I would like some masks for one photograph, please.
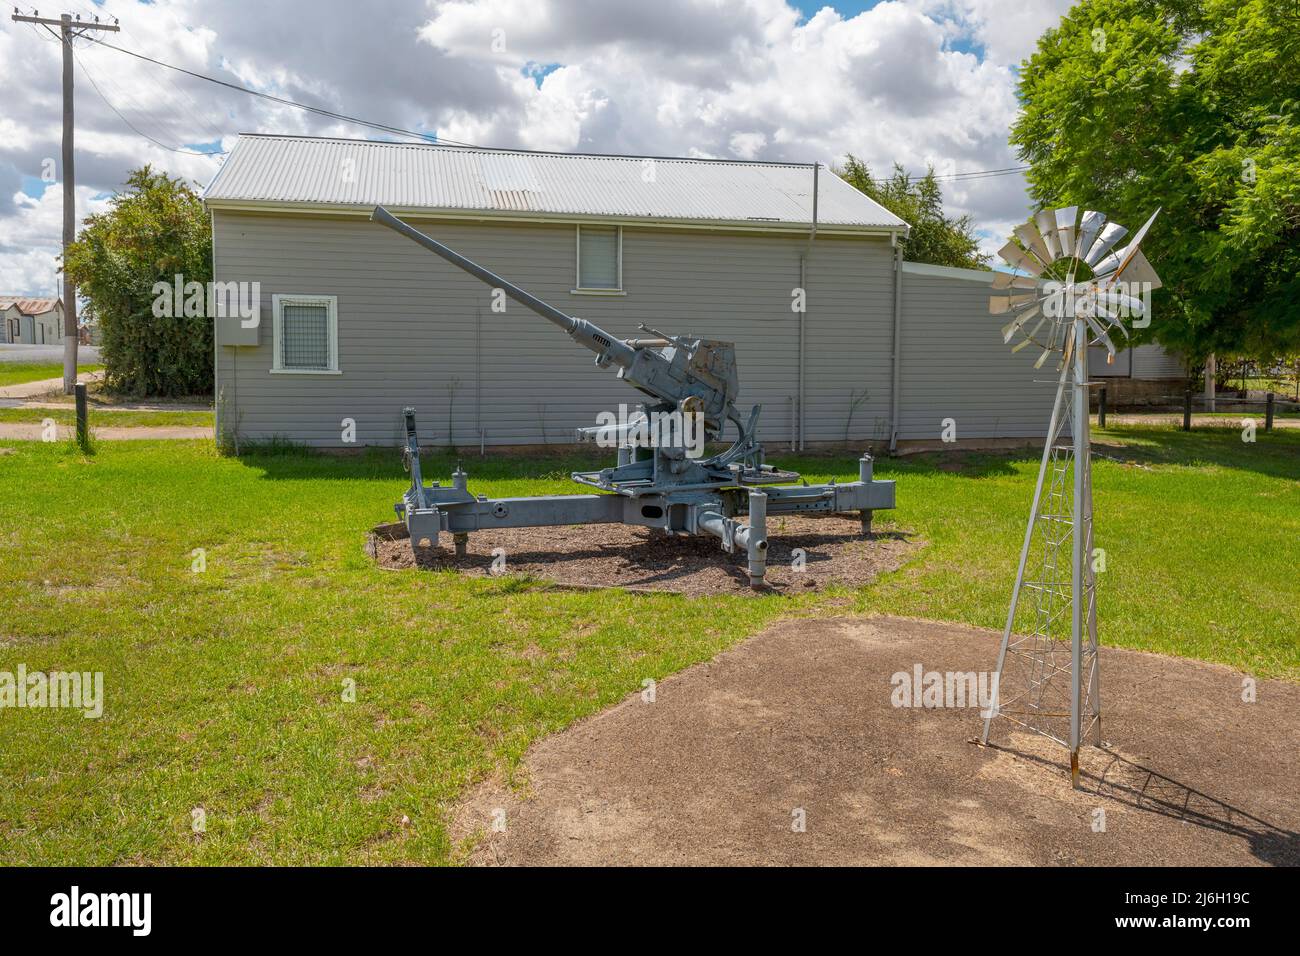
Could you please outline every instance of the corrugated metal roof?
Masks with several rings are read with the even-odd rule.
[[[5,310],[15,305],[20,313],[30,316],[34,316],[44,314],[54,310],[61,301],[57,298],[34,298],[0,295],[0,310]]]
[[[503,151],[433,145],[243,134],[203,196],[212,203],[295,204],[441,210],[451,212],[534,217],[584,217],[757,225],[769,223],[775,228],[809,225],[812,214],[812,167],[802,165],[709,160]],[[818,225],[840,229],[889,230],[907,228],[901,220],[824,168],[819,176]]]

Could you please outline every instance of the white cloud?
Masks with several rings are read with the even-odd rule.
[[[446,140],[528,148],[832,162],[852,151],[884,174],[895,160],[918,172],[930,161],[941,171],[1005,167],[1018,163],[1005,138],[1016,111],[1014,66],[1069,4],[1069,0],[890,0],[848,19],[826,5],[806,21],[784,0],[377,0],[360,11],[350,0],[206,3],[199,0],[107,0],[97,13],[120,17],[124,30],[108,41],[180,66],[312,104],[409,128],[436,130]],[[203,185],[220,161],[166,149],[133,131],[101,100],[100,93],[146,136],[173,148],[218,141],[227,149],[239,131],[258,130],[365,137],[377,133],[221,88],[80,40],[77,79],[78,193],[89,197],[118,189],[128,170],[145,162]],[[60,47],[39,30],[4,19],[0,29],[0,86],[11,92],[0,109],[0,291],[48,292],[60,237],[59,190],[40,191],[41,160],[60,155]],[[1029,205],[1019,176],[953,185],[945,192],[953,211],[971,213],[996,245]]]
[[[61,184],[48,184],[35,198],[20,192],[13,197],[13,212],[4,218],[4,234],[27,238],[14,242],[0,241],[0,286],[3,291],[37,295],[57,295],[62,279],[56,271],[61,248],[63,205]],[[77,207],[79,219],[108,207],[107,199],[94,199],[94,191],[87,186],[77,189]]]
[[[990,60],[1009,65],[1016,65],[1032,53],[1037,39],[1049,28],[1054,27],[1077,0],[909,0],[919,9],[938,20],[947,22],[949,30],[956,36],[967,36],[983,47]]]

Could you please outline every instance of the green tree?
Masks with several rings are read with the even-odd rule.
[[[211,233],[201,200],[187,184],[146,167],[130,172],[125,189],[112,198],[110,211],[88,217],[75,243],[69,248],[65,266],[87,301],[85,312],[100,326],[107,388],[124,394],[170,396],[210,393],[213,381],[213,322],[204,316],[183,316],[179,307],[174,318],[154,316],[154,283],[173,284],[177,276],[206,285],[211,278]]]
[[[952,217],[945,215],[941,189],[932,167],[919,179],[911,177],[896,163],[892,175],[883,181],[876,181],[868,166],[850,153],[842,166],[833,171],[843,179],[910,225],[909,237],[902,243],[904,256],[908,261],[966,268],[985,268],[989,256],[979,253],[970,216]]]
[[[1010,139],[1032,168],[1027,174],[1033,197],[1043,207],[1080,204],[1136,229],[1160,205],[1164,211],[1142,248],[1165,283],[1156,299],[1152,326],[1142,335],[1186,352],[1195,367],[1209,352],[1273,356],[1300,347],[1300,92],[1300,5],[1291,0],[1083,0],[1038,41],[1037,50],[1022,67],[1019,92],[1023,110]]]

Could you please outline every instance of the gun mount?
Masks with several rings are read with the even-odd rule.
[[[641,324],[646,338],[620,338],[583,319],[565,313],[410,226],[379,206],[370,218],[408,238],[561,328],[576,342],[594,353],[597,367],[615,370],[618,377],[648,398],[628,420],[577,429],[576,439],[617,447],[617,465],[597,471],[572,473],[574,481],[610,493],[491,500],[468,492],[466,475],[458,466],[450,487],[422,482],[414,408],[405,409],[406,456],[413,484],[395,508],[410,532],[414,547],[426,540],[436,546],[440,532],[452,533],[457,554],[465,554],[469,533],[497,528],[602,523],[638,524],[676,534],[711,534],[719,538],[725,551],[745,550],[752,586],[761,587],[766,571],[766,515],[800,512],[860,513],[864,535],[869,533],[873,510],[894,508],[894,482],[873,480],[871,456],[859,460],[859,481],[821,485],[793,484],[800,475],[766,465],[757,436],[761,407],[755,404],[745,417],[736,408],[739,378],[733,343],[664,333]],[[705,458],[706,442],[721,440],[729,422],[737,433],[727,450]],[[748,514],[747,525],[736,519]]]

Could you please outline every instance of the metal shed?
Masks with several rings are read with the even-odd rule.
[[[907,224],[829,172],[806,165],[696,159],[496,151],[418,144],[243,135],[204,195],[213,220],[215,281],[259,283],[256,325],[217,319],[216,374],[218,429],[252,439],[281,438],[318,446],[400,443],[402,407],[417,406],[431,442],[465,447],[559,444],[629,396],[552,328],[515,305],[501,311],[490,290],[367,220],[378,204],[539,297],[621,335],[636,335],[638,324],[737,342],[743,403],[764,403],[763,437],[772,446],[936,440],[945,418],[956,417],[959,439],[1042,435],[1042,401],[1032,372],[1009,356],[987,308],[988,273],[907,265],[895,254]]]

